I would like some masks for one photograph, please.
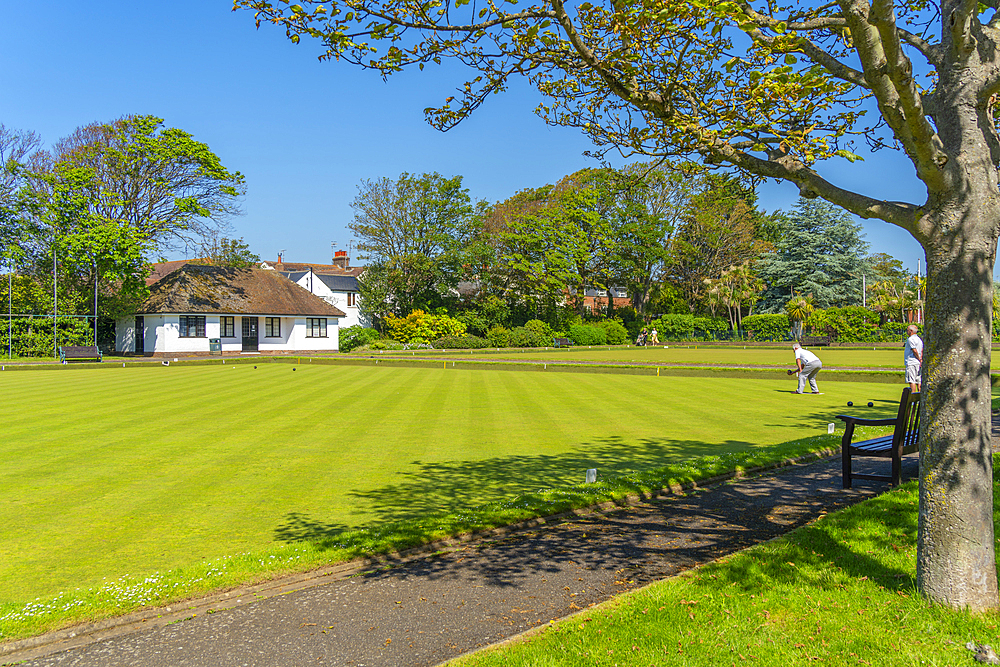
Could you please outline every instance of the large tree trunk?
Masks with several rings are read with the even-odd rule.
[[[978,200],[967,191],[961,206],[943,207],[934,227],[942,232],[925,243],[928,272],[920,451],[920,489],[917,568],[918,588],[930,599],[953,607],[974,610],[996,609],[998,596],[994,547],[990,369],[993,271],[997,241],[996,221],[1000,219],[1000,203],[996,199],[995,184]]]

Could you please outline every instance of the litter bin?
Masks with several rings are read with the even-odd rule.
[[[220,338],[210,338],[209,341],[210,350],[210,355],[215,354],[222,354],[222,346]]]

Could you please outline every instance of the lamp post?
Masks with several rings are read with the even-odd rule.
[[[10,267],[8,267],[8,347],[8,358],[12,359],[12,272]]]
[[[98,347],[98,306],[97,302],[98,286],[98,273],[96,263],[96,259],[92,256],[92,261],[94,268],[94,311],[93,309],[94,317],[94,346]]]
[[[54,234],[52,247],[53,249],[53,333],[54,357],[58,359],[57,322],[57,252],[55,235]]]

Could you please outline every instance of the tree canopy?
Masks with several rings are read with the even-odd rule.
[[[769,287],[762,297],[760,307],[763,312],[780,312],[795,293],[812,295],[815,307],[822,308],[861,305],[863,288],[862,274],[873,272],[867,260],[868,244],[864,241],[860,225],[846,212],[822,200],[800,199],[786,216],[781,238],[776,245],[775,252],[762,258],[759,264],[759,274]]]
[[[547,0],[470,3],[465,0],[336,0],[328,2],[277,0],[235,0],[235,6],[254,10],[257,23],[277,23],[295,43],[305,36],[323,41],[323,58],[344,61],[387,74],[452,58],[472,70],[456,94],[424,113],[439,129],[451,128],[515,79],[527,79],[544,97],[536,110],[547,122],[582,129],[601,153],[613,150],[627,155],[700,157],[706,167],[724,164],[757,176],[792,181],[806,198],[822,198],[864,218],[878,218],[907,230],[925,249],[928,268],[917,579],[921,591],[932,600],[977,610],[1000,607],[994,553],[989,367],[994,263],[1000,224],[1000,138],[994,120],[1000,90],[1000,3],[996,0],[833,0],[801,0],[783,5],[761,0],[688,0],[668,3],[578,2]],[[825,160],[859,160],[858,141],[904,153],[927,192],[925,201],[892,202],[840,185],[822,168]]]

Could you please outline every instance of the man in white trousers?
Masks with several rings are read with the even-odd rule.
[[[819,372],[822,368],[822,363],[817,355],[804,348],[797,342],[793,344],[793,348],[797,367],[797,371],[789,370],[787,374],[798,373],[798,390],[794,393],[801,394],[805,393],[805,389],[806,381],[808,380],[812,394],[820,394],[816,378]]]

